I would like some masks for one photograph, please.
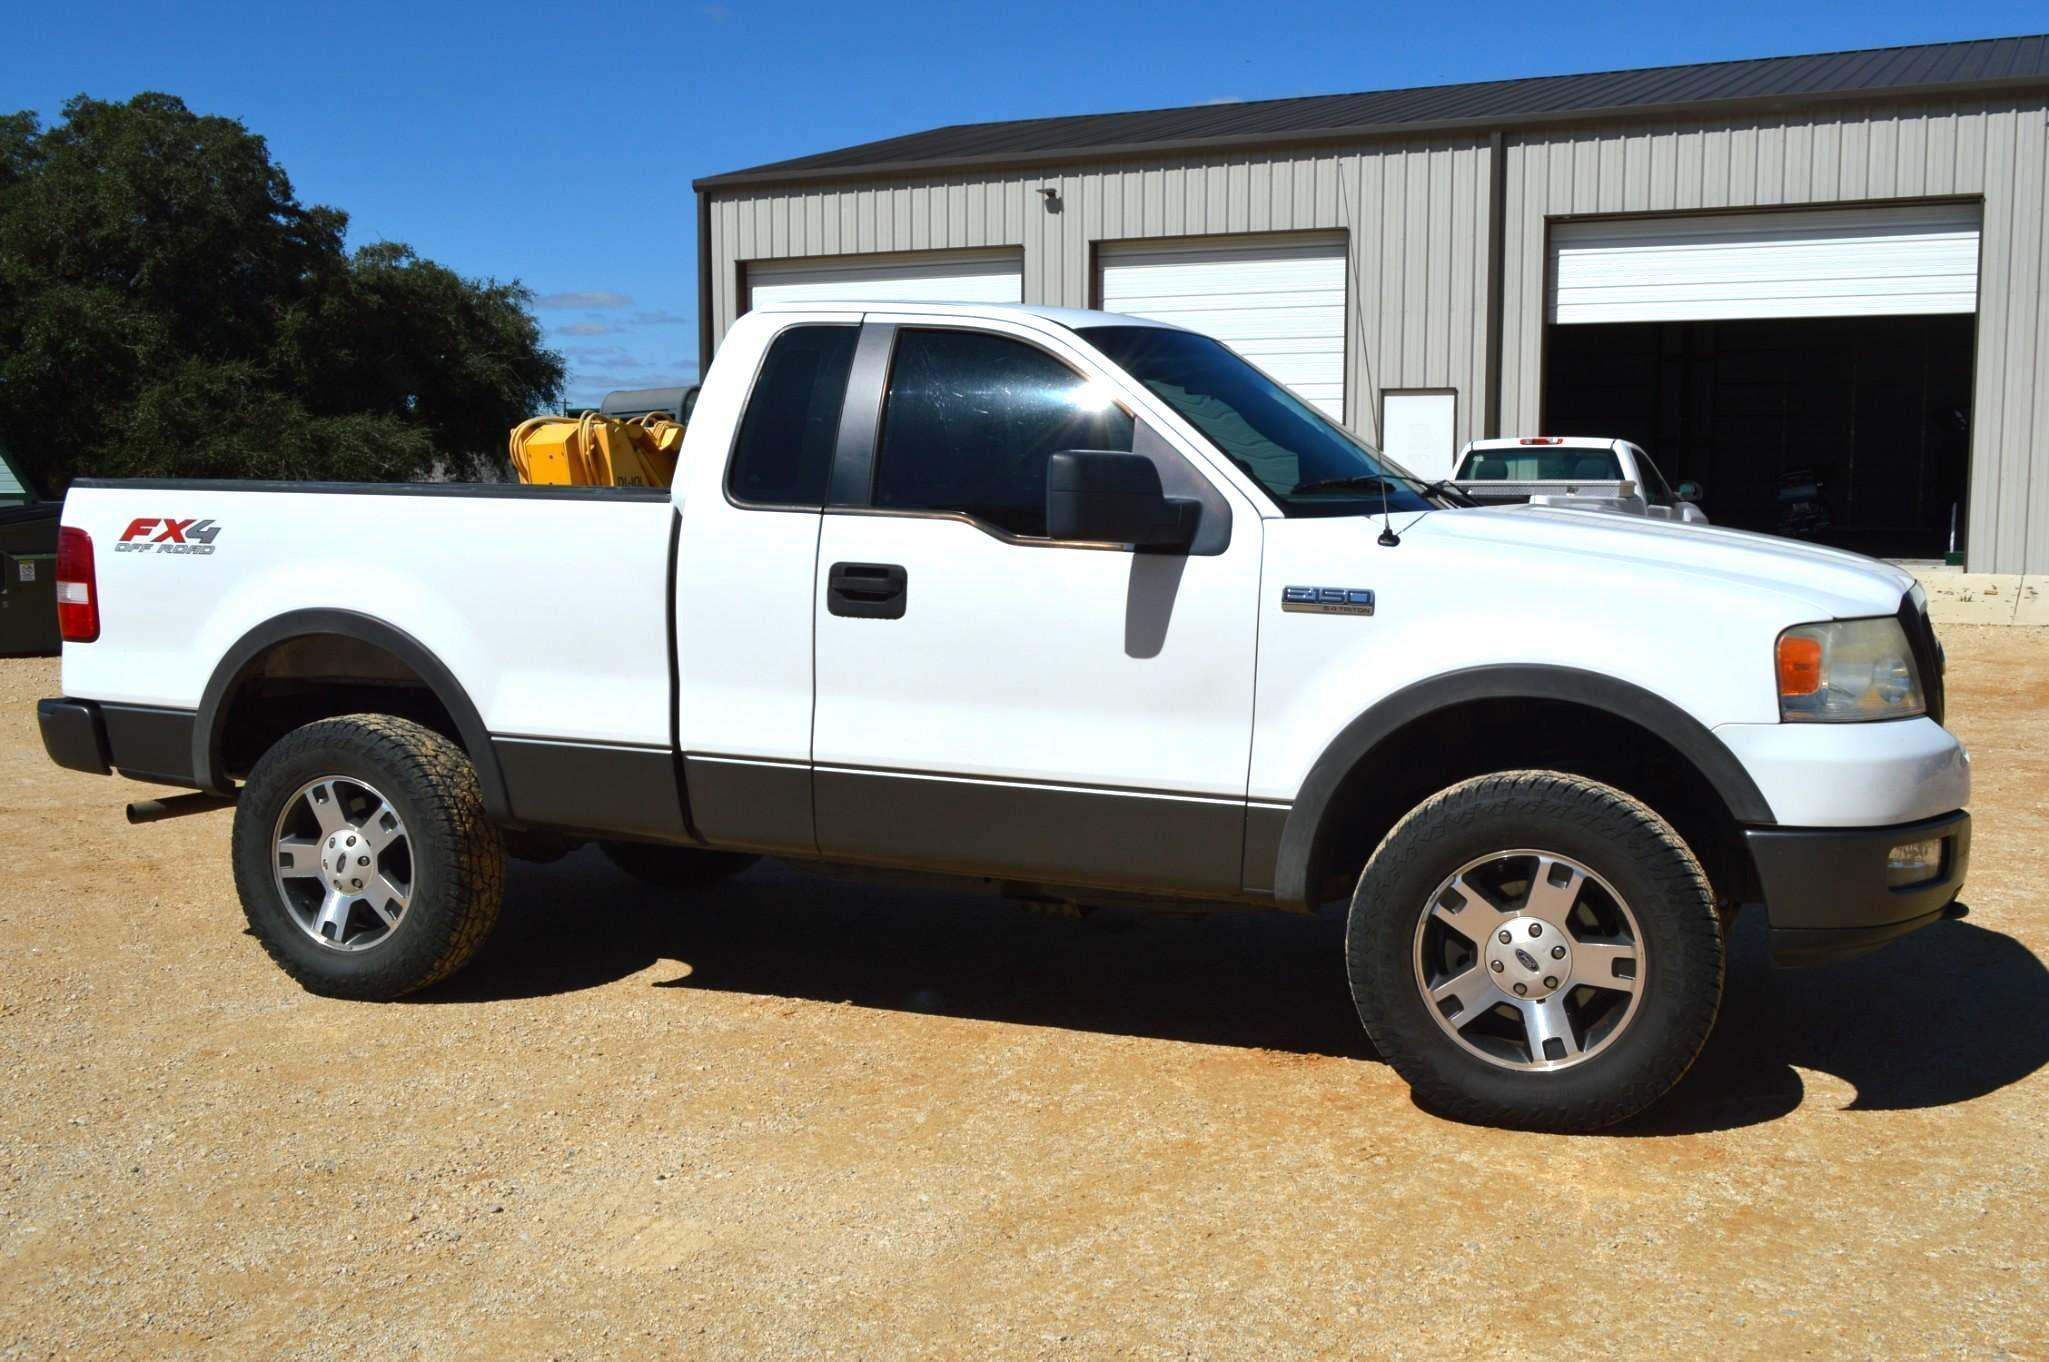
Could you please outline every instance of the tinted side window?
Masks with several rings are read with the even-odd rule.
[[[825,498],[849,369],[860,329],[851,325],[812,325],[789,328],[772,342],[739,427],[729,470],[729,490],[738,501],[773,505],[822,506]]]
[[[1673,505],[1676,499],[1662,475],[1651,460],[1639,450],[1636,459],[1642,483],[1641,490],[1648,504],[1653,506],[1668,507]]]
[[[894,349],[875,475],[874,502],[877,507],[964,512],[1017,535],[1044,536],[1046,467],[1051,454],[1070,449],[1131,450],[1134,422],[1101,390],[1061,362],[1028,344],[984,333],[909,329],[899,332]]]

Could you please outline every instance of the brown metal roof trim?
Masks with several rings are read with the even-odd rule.
[[[1602,122],[1785,113],[1825,106],[2049,90],[2049,34],[1928,45],[1181,108],[959,125],[901,136],[698,179],[698,189],[738,188],[1209,153],[1256,147],[1302,147],[1434,134],[1470,134]]]

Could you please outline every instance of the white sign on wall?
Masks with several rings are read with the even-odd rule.
[[[1455,441],[1456,393],[1449,391],[1408,392],[1385,391],[1382,400],[1382,450],[1396,463],[1420,477],[1431,480],[1451,477],[1456,453]]]

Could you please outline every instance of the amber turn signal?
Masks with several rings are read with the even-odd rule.
[[[1779,692],[1782,697],[1813,695],[1821,686],[1823,647],[1820,639],[1789,632],[1779,639],[1777,650],[1777,676]]]

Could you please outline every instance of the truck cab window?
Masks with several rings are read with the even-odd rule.
[[[1134,421],[1103,390],[1040,349],[1005,337],[970,331],[905,329],[897,335],[885,404],[874,486],[874,505],[884,508],[962,512],[1018,536],[1044,536],[1046,468],[1051,454],[1071,449],[1131,451]]]
[[[860,329],[852,325],[804,325],[785,330],[771,343],[735,440],[729,471],[729,493],[739,502],[778,506],[823,507],[849,370]]]
[[[1649,506],[1668,507],[1675,505],[1676,499],[1670,487],[1649,456],[1638,450],[1634,452],[1640,476],[1640,491]]]

